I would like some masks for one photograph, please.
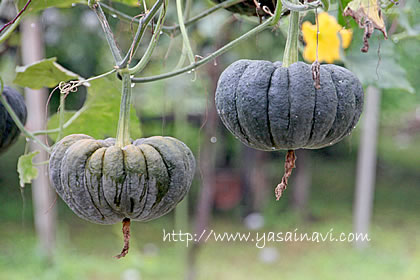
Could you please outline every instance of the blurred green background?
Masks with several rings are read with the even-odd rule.
[[[328,233],[333,228],[333,234],[353,232],[353,216],[357,162],[363,117],[352,134],[336,145],[319,150],[299,151],[297,165],[287,190],[280,201],[275,201],[274,187],[281,181],[285,152],[260,152],[245,147],[231,135],[215,115],[213,95],[218,76],[232,62],[241,58],[277,61],[282,59],[287,19],[282,21],[282,27],[275,31],[266,31],[252,38],[198,71],[163,81],[136,85],[134,89],[134,102],[142,136],[169,135],[179,138],[191,148],[200,166],[187,199],[178,208],[177,212],[147,223],[132,223],[130,253],[120,261],[112,258],[122,247],[121,225],[105,226],[92,224],[80,219],[57,197],[50,209],[57,212],[55,249],[53,257],[45,257],[34,228],[31,186],[20,189],[16,166],[18,158],[24,151],[25,145],[23,136],[10,150],[0,155],[0,279],[64,279],[120,279],[124,280],[173,279],[330,279],[392,279],[413,280],[420,279],[420,94],[420,69],[419,10],[417,1],[408,1],[388,12],[387,26],[394,29],[387,44],[376,31],[371,41],[371,50],[360,61],[361,33],[354,28],[353,43],[342,58],[357,75],[365,75],[364,71],[377,68],[370,83],[381,89],[381,99],[378,135],[376,177],[372,215],[369,233],[371,240],[365,249],[357,249],[352,242],[267,242],[265,248],[257,248],[255,242],[225,242],[211,240],[198,246],[184,243],[163,241],[163,231],[181,230],[192,233],[204,222],[206,229],[221,233],[259,233],[296,231]],[[112,59],[96,17],[86,5],[79,4],[68,8],[50,8],[38,13],[43,26],[46,57],[57,57],[60,65],[84,77],[90,77],[108,71],[112,66]],[[203,57],[256,25],[225,11],[219,11],[188,29],[194,52]],[[177,64],[182,47],[181,38],[163,34],[151,64],[146,69],[144,76],[170,71]],[[19,30],[0,47],[0,73],[6,84],[13,86],[16,65],[21,65]],[[130,42],[130,24],[109,15],[109,20],[122,49],[127,49]],[[209,223],[196,218],[203,200],[200,195],[204,184],[211,190]],[[79,109],[85,101],[86,89],[82,88],[67,97],[66,109]],[[390,85],[381,80],[396,65],[402,69],[401,84]],[[211,6],[207,1],[197,1],[192,7],[192,15]],[[142,10],[115,3],[114,7],[134,16]],[[57,110],[59,99],[54,95],[49,106],[50,115]],[[297,184],[303,184],[309,197],[302,199],[297,191]],[[13,16],[0,9],[1,21],[6,22]],[[175,8],[172,4],[168,22],[175,22]],[[415,93],[410,93],[400,85],[410,83]],[[148,44],[143,43],[135,59],[139,59]],[[313,21],[313,14],[309,13],[303,19]],[[330,13],[336,16],[338,9],[333,7]]]

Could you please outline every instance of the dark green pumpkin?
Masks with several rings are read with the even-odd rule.
[[[148,138],[138,139],[123,148],[115,146],[115,139],[96,140],[89,136],[81,134],[76,134],[65,137],[55,145],[49,162],[50,178],[53,186],[64,201],[79,217],[95,223],[108,224],[119,222],[126,218],[138,221],[145,221],[160,217],[173,209],[184,197],[190,188],[195,169],[195,160],[191,151],[185,144],[174,138],[157,136]]]
[[[6,109],[0,101],[0,153],[4,151],[14,143],[17,139],[20,133],[20,131],[9,114]],[[2,94],[3,94],[7,101],[14,111],[22,123],[25,124],[27,117],[27,111],[24,100],[23,96],[18,92],[14,89],[7,86],[5,86]]]
[[[255,4],[253,0],[245,0],[242,2],[234,5],[227,8],[227,10],[228,10],[234,13],[237,13],[250,16],[256,16],[257,14],[256,8]],[[258,0],[258,3],[259,1],[261,7],[266,6],[273,12],[275,11],[275,6],[277,2],[274,0]],[[227,1],[225,0],[213,0],[213,2],[217,3],[221,3]],[[265,15],[265,11],[261,11],[258,13],[262,16]]]
[[[220,76],[217,87],[215,100],[218,113],[225,126],[243,143],[253,148],[263,150],[296,149],[300,148],[311,149],[321,148],[338,142],[350,133],[357,123],[362,112],[364,95],[362,85],[355,75],[345,68],[330,64],[320,66],[320,90],[315,89],[310,65],[300,62],[295,63],[286,68],[279,62],[239,60],[228,67]]]

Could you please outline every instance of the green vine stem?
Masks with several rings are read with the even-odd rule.
[[[0,100],[3,104],[9,114],[16,125],[25,136],[40,145],[43,149],[49,153],[51,153],[51,149],[47,145],[42,142],[29,131],[27,130],[21,122],[19,118],[14,111],[3,94],[4,84],[2,79],[0,77]]]
[[[164,1],[165,0],[157,0],[153,6],[147,14],[140,20],[139,25],[137,30],[130,48],[126,55],[123,59],[118,65],[118,69],[123,69],[127,67],[127,66],[130,62],[132,57],[136,52],[140,44],[140,42],[147,27],[149,23],[153,18],[162,5]]]
[[[13,32],[19,24],[21,20],[22,17],[18,17],[15,22],[7,28],[7,29],[0,37],[0,44],[2,43],[9,38],[9,37]]]
[[[89,7],[95,12],[103,30],[107,41],[109,46],[115,62],[117,65],[122,61],[122,57],[121,52],[116,42],[115,38],[100,4],[95,0],[89,0],[88,3]]]
[[[282,15],[282,3],[281,1],[277,1],[276,4],[276,6],[273,19],[272,22],[272,26],[277,26]]]
[[[184,23],[186,27],[187,27],[195,23],[209,15],[221,9],[229,7],[236,4],[245,1],[243,0],[229,0],[221,3],[201,12]],[[101,3],[101,6],[109,12],[116,15],[121,19],[127,22],[131,23],[133,22],[138,24],[141,23],[141,20],[132,17],[104,3]],[[178,23],[177,25],[171,26],[163,26],[162,29],[163,32],[168,33],[175,35],[180,31],[180,27]]]
[[[120,73],[122,77],[122,94],[120,108],[120,112],[117,131],[116,141],[115,145],[119,147],[123,147],[130,144],[129,126],[130,116],[130,112],[132,100],[132,91],[130,75],[128,69],[123,69]]]
[[[300,3],[293,0],[281,0],[283,6],[287,9],[291,11],[297,12],[301,12],[317,8],[323,6],[322,2],[318,0],[316,1],[310,2],[303,4]]]
[[[299,25],[299,12],[297,11],[291,11],[291,14],[289,20],[288,34],[283,57],[283,61],[282,66],[284,67],[288,67],[292,64],[298,61],[298,47]]]
[[[68,121],[64,123],[62,128],[63,130],[65,129],[73,123],[83,112],[87,110],[87,107],[83,107],[76,112],[73,115]],[[32,131],[33,135],[41,135],[46,134],[55,133],[60,131],[60,128],[54,128],[56,129]]]
[[[147,49],[138,63],[138,64],[133,67],[129,69],[130,74],[134,74],[139,73],[145,68],[147,64],[150,60],[158,41],[159,40],[163,25],[166,16],[168,4],[169,0],[166,0],[163,6],[153,34]]]
[[[184,65],[186,56],[188,56],[188,57],[190,64],[194,63],[195,59],[193,51],[191,46],[186,28],[184,22],[186,20],[188,20],[190,12],[191,4],[190,0],[186,3],[185,14],[186,15],[183,15],[182,8],[182,0],[176,0],[177,15],[183,42],[181,54],[179,61],[175,68],[177,69],[182,67]]]
[[[197,69],[217,57],[221,55],[230,50],[243,41],[264,30],[272,24],[273,18],[272,16],[271,18],[262,23],[236,39],[232,41],[216,51],[202,59],[190,65],[174,71],[154,76],[138,78],[133,78],[130,80],[134,83],[145,83],[172,77]]]

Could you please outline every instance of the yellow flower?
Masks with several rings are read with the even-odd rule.
[[[340,35],[343,48],[347,48],[350,44],[352,37],[352,30],[347,30],[337,23],[336,19],[325,12],[318,14],[319,25],[318,48],[318,58],[319,62],[323,62],[332,63],[340,58],[339,49],[340,51],[340,39],[338,35]],[[317,27],[306,20],[302,25],[303,38],[306,44],[303,55],[304,59],[310,62],[316,61],[316,37]]]

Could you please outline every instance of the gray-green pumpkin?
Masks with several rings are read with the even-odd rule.
[[[225,126],[243,143],[253,148],[263,150],[296,149],[300,148],[311,149],[321,148],[336,143],[351,133],[358,121],[362,111],[364,94],[361,83],[353,73],[342,67],[330,64],[320,66],[320,89],[315,89],[312,75],[311,66],[302,62],[296,62],[287,68],[283,67],[281,62],[240,60],[230,65],[221,75],[218,82],[215,100],[218,113]]]
[[[9,114],[6,109],[0,101],[0,153],[4,151],[14,143],[15,143],[20,133],[20,131]],[[11,107],[18,117],[20,121],[24,124],[26,123],[27,115],[27,111],[24,100],[23,96],[18,92],[14,89],[7,86],[5,86],[2,93]]]
[[[49,162],[50,178],[53,186],[64,201],[79,217],[95,223],[104,224],[113,224],[127,218],[138,221],[145,221],[160,217],[173,209],[186,195],[191,185],[195,169],[195,159],[189,148],[183,143],[175,138],[158,136],[139,139],[122,148],[115,146],[115,139],[96,140],[89,136],[81,134],[76,134],[65,137],[55,145]]]

